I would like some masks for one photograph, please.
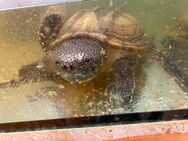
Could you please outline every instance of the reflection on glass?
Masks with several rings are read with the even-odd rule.
[[[0,123],[8,122],[73,117],[138,112],[165,110],[180,109],[187,108],[188,98],[188,53],[187,49],[188,41],[188,12],[186,9],[188,2],[184,0],[158,0],[154,1],[144,0],[126,0],[110,1],[104,0],[63,5],[23,9],[0,12],[0,85]]]

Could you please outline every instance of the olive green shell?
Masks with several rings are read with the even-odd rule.
[[[70,38],[81,36],[86,36],[94,38],[98,40],[106,43],[112,46],[113,47],[124,48],[141,49],[145,49],[146,45],[145,46],[146,42],[144,37],[144,33],[141,25],[132,17],[126,13],[121,13],[118,11],[112,11],[105,15],[105,16],[101,17],[96,15],[95,11],[90,12],[84,11],[80,11],[68,19],[64,24],[60,30],[60,32],[56,40],[51,43],[51,48],[56,47],[60,43]]]

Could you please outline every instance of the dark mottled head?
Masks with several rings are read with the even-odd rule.
[[[103,60],[103,55],[101,52],[102,48],[100,43],[96,40],[82,37],[83,38],[75,38],[65,41],[61,44],[53,51],[52,55],[55,66],[56,69],[58,74],[60,75],[66,80],[70,82],[75,82],[86,81],[94,77],[95,75],[101,67]]]

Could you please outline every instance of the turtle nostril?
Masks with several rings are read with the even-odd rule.
[[[70,70],[73,70],[74,68],[71,64],[70,66]]]
[[[69,71],[73,71],[74,67],[72,65],[68,66],[65,65],[61,66],[62,70]]]
[[[64,70],[67,70],[69,68],[65,65],[64,64],[61,68]]]
[[[85,62],[88,63],[90,62],[90,59],[85,59]]]

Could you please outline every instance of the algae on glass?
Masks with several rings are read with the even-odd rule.
[[[95,89],[91,85],[86,88],[78,88],[77,86],[67,87],[63,84],[58,85],[51,81],[42,81],[34,83],[30,82],[14,88],[10,88],[0,89],[0,123],[22,121],[31,120],[50,119],[66,117],[97,115],[112,114],[113,106],[108,104],[108,97],[103,93],[97,93]],[[39,43],[38,34],[38,29],[41,21],[41,17],[48,8],[47,6],[0,11],[0,83],[8,82],[13,79],[17,79],[19,69],[24,65],[30,64],[43,58],[46,54]],[[126,12],[132,16],[142,24],[145,34],[155,39],[154,44],[157,49],[161,49],[159,41],[162,36],[169,32],[175,32],[181,28],[181,17],[187,13],[188,1],[186,0],[157,0],[153,1],[149,0],[113,0],[111,4],[108,0],[94,0],[92,1],[88,1],[76,3],[71,3],[63,5],[66,9],[68,15],[72,15],[83,9],[90,10],[99,7],[106,7],[111,6],[110,9],[117,9],[122,12]],[[120,113],[139,112],[163,110],[167,110],[187,108],[188,96],[174,80],[172,76],[168,72],[164,70],[163,66],[155,60],[154,61],[152,55],[144,65],[143,68],[144,75],[143,76],[144,86],[139,86],[143,88],[132,98],[133,104],[127,110],[114,111]],[[102,83],[108,83],[102,78],[107,76],[101,76]]]

